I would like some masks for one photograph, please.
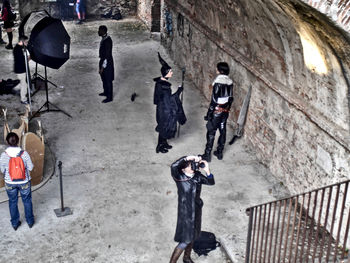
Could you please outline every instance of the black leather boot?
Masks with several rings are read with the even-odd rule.
[[[167,140],[165,140],[165,142],[163,144],[165,149],[171,149],[172,147],[172,146],[168,144]]]
[[[191,257],[191,253],[193,245],[193,243],[190,243],[185,249],[183,260],[184,263],[194,263],[194,261],[192,261]]]
[[[223,159],[223,155],[222,151],[216,150],[218,151],[214,151],[213,154],[219,159],[217,160],[222,160]]]
[[[160,153],[159,152],[163,153],[167,153],[168,151],[164,146],[163,144],[158,144],[156,148],[156,153]]]
[[[170,263],[176,263],[183,251],[184,250],[177,247],[174,250],[170,260]]]
[[[211,160],[211,153],[213,146],[215,138],[215,130],[208,130],[206,136],[207,141],[204,153],[201,157],[208,162],[212,161]]]
[[[201,155],[203,161],[204,160],[208,162],[211,162],[211,151],[205,151],[205,153]]]

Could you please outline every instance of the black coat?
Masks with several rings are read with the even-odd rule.
[[[163,138],[168,139],[175,137],[177,129],[177,121],[182,125],[186,123],[186,117],[183,109],[181,100],[179,98],[180,92],[179,90],[173,94],[171,94],[171,84],[167,81],[163,80],[159,77],[154,79],[155,83],[154,98],[154,104],[157,105],[156,112],[156,118],[157,124],[156,131],[160,133]]]
[[[26,72],[25,59],[24,53],[23,50],[23,46],[16,44],[16,45],[13,50],[14,60],[14,72],[18,74],[24,73]]]
[[[112,53],[112,47],[113,45],[112,40],[110,36],[106,36],[108,37],[102,39],[100,45],[99,52],[99,56],[100,60],[99,63],[99,67],[101,70],[104,61],[105,59],[107,60],[107,64],[106,68],[103,69],[103,76],[106,81],[113,81],[114,79],[114,63]]]
[[[202,184],[210,185],[214,185],[215,183],[214,177],[210,178],[203,175],[197,170],[192,178],[188,177],[179,170],[179,164],[181,167],[181,162],[185,161],[184,156],[178,160],[172,164],[171,169],[171,173],[173,178],[176,183],[178,191],[178,208],[177,223],[175,235],[174,240],[177,242],[182,242],[189,243],[195,240],[199,236],[201,229],[201,219],[203,202],[200,197]]]

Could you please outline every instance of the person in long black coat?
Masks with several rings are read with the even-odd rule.
[[[158,143],[156,149],[156,153],[165,153],[173,147],[168,144],[167,140],[175,137],[178,121],[182,126],[186,121],[186,117],[183,110],[181,101],[179,97],[184,88],[180,86],[177,91],[172,95],[171,84],[168,80],[173,76],[173,72],[170,66],[162,59],[158,53],[160,61],[163,62],[162,65],[161,72],[162,76],[152,79],[155,81],[154,98],[154,104],[157,106],[156,111],[156,119],[157,123],[156,130],[159,133],[158,138]]]
[[[103,84],[103,92],[98,95],[107,97],[103,100],[102,103],[107,103],[113,101],[113,91],[114,69],[114,65],[112,53],[112,47],[113,45],[111,37],[107,33],[107,27],[103,25],[99,26],[98,35],[102,37],[100,44],[99,53],[99,73],[101,77]]]
[[[193,262],[190,256],[194,240],[199,236],[201,229],[201,219],[203,202],[200,197],[202,184],[209,185],[214,185],[215,183],[214,177],[210,172],[208,162],[204,160],[202,160],[200,156],[186,156],[188,157],[183,157],[174,162],[171,166],[171,174],[177,186],[178,192],[178,210],[176,230],[174,240],[179,243],[174,250],[169,263],[176,263],[183,251],[185,251],[183,259],[183,262],[188,263]],[[191,166],[193,162],[201,163],[205,164],[204,170],[206,174],[206,176]]]

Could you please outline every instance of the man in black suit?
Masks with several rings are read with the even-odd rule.
[[[111,37],[107,33],[107,27],[104,25],[100,26],[98,31],[98,35],[102,37],[100,44],[99,53],[100,62],[99,60],[99,73],[101,77],[103,84],[103,92],[98,95],[107,97],[103,100],[102,103],[107,103],[113,101],[113,90],[114,70],[114,65],[112,53],[112,45],[113,45]]]

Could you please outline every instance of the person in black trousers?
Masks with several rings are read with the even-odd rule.
[[[102,103],[107,103],[113,101],[113,91],[114,69],[114,65],[112,53],[112,47],[113,45],[111,37],[107,33],[107,28],[104,24],[98,28],[98,35],[103,38],[100,43],[99,54],[100,61],[99,62],[99,73],[101,77],[103,84],[103,92],[98,95],[107,97],[103,100]]]
[[[6,30],[8,37],[9,43],[7,44],[5,48],[8,49],[13,49],[12,41],[13,39],[13,34],[12,29],[14,25],[12,8],[11,7],[9,0],[4,0],[3,3],[2,8],[1,17],[4,22],[4,29]]]
[[[207,132],[206,136],[207,142],[205,148],[204,154],[202,156],[203,159],[209,162],[211,161],[211,153],[214,143],[216,130],[219,130],[220,134],[218,139],[217,150],[213,153],[219,160],[223,160],[223,152],[225,144],[226,138],[226,126],[229,113],[233,100],[233,81],[228,77],[230,70],[229,65],[225,62],[219,62],[217,65],[217,73],[218,75],[215,79],[212,85],[213,89],[210,103],[207,114],[204,118],[207,122]]]

